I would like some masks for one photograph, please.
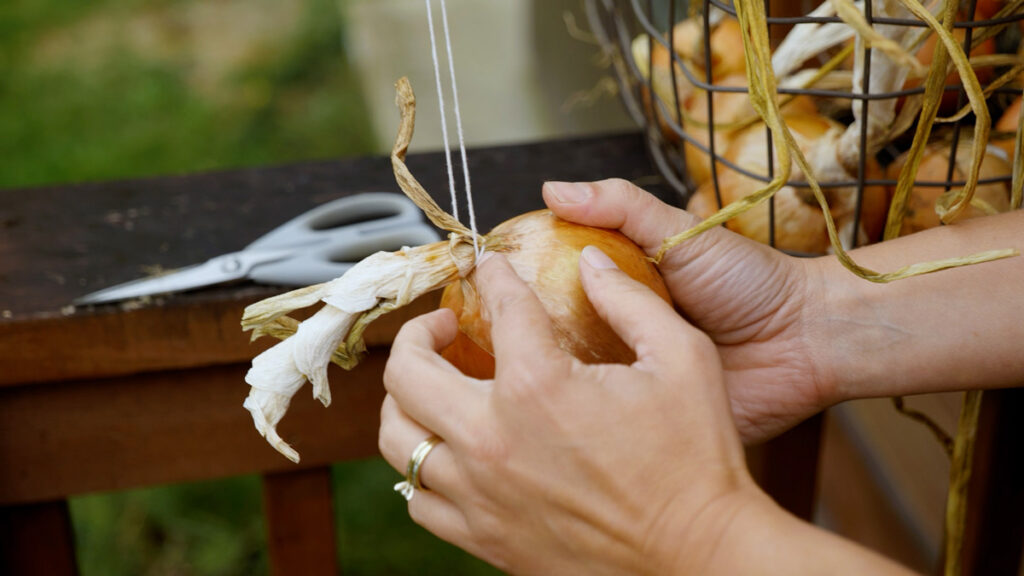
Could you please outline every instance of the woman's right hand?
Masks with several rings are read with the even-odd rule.
[[[712,338],[721,356],[734,419],[744,442],[756,442],[775,436],[836,401],[835,388],[814,353],[826,345],[814,322],[822,310],[820,273],[813,260],[793,258],[722,228],[715,228],[669,250],[659,266],[675,304],[688,319]],[[652,256],[656,255],[663,240],[694,226],[700,219],[664,203],[625,180],[609,180],[592,183],[548,182],[542,191],[548,207],[561,218],[581,224],[619,230]]]

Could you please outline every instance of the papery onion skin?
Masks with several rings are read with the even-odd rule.
[[[649,287],[667,302],[671,302],[666,286],[656,268],[638,246],[617,231],[583,226],[560,219],[548,210],[527,213],[502,223],[487,235],[487,246],[496,246],[495,251],[503,253],[515,271],[536,294],[551,320],[555,336],[561,348],[585,363],[632,363],[637,356],[597,314],[587,298],[580,281],[579,260],[582,248],[591,244],[602,250],[629,276]],[[484,318],[483,305],[477,295],[474,272],[459,281],[448,286],[442,295],[441,306],[452,309],[458,318],[460,330],[454,342],[443,351],[442,355],[467,375],[480,378],[489,378],[494,376],[494,361],[489,322]]]

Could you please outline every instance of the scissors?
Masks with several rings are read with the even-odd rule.
[[[97,304],[159,294],[183,291],[247,278],[260,283],[293,286],[300,286],[324,282],[340,276],[356,263],[375,252],[399,250],[403,247],[430,243],[440,240],[438,232],[424,221],[419,208],[405,196],[396,193],[370,192],[341,198],[319,206],[298,216],[259,238],[240,251],[217,256],[203,263],[183,268],[167,274],[139,279],[90,293],[73,301],[76,305]]]

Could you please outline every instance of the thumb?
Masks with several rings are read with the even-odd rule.
[[[602,228],[617,229],[644,249],[648,255],[654,255],[660,249],[662,241],[697,224],[701,219],[665,204],[653,195],[625,180],[619,179],[610,179],[597,182],[546,182],[542,189],[543,198],[548,207],[560,218],[580,224]]]
[[[650,289],[622,272],[608,256],[595,246],[586,246],[582,252],[580,266],[582,283],[588,298],[601,318],[611,327],[636,354],[640,364],[652,366],[657,371],[674,369],[682,362],[687,364],[708,353],[715,353],[715,348],[709,337],[682,318],[672,306]]]

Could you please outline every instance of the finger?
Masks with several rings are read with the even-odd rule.
[[[432,436],[431,432],[410,418],[401,408],[392,395],[387,395],[382,405],[379,438],[379,449],[385,460],[400,474],[406,474],[408,464],[414,451],[421,442]],[[443,441],[433,447],[421,465],[419,475],[422,485],[438,493],[449,496],[457,491],[459,477],[453,455],[449,447]]]
[[[656,255],[664,239],[679,233],[697,224],[700,219],[662,202],[654,196],[625,180],[611,179],[592,183],[546,182],[542,189],[544,199],[549,208],[559,217],[576,223],[603,228],[617,229],[643,248],[648,255]]]
[[[412,419],[445,438],[458,438],[463,429],[462,415],[475,414],[482,399],[482,389],[439,355],[439,351],[453,341],[458,329],[454,314],[448,309],[440,309],[406,322],[394,340],[383,376],[385,388]]]
[[[477,544],[464,513],[459,508],[454,502],[435,492],[427,491],[417,491],[407,505],[411,519],[415,522],[443,540],[457,546],[478,557],[483,558],[481,549]]]
[[[622,272],[609,257],[594,246],[586,246],[581,254],[581,278],[585,292],[598,313],[637,355],[639,368],[650,367],[656,371],[673,370],[681,362],[687,364],[695,360],[694,355],[715,350],[707,336],[684,320],[673,308],[654,292]]]
[[[491,337],[496,359],[496,370],[513,365],[533,365],[541,358],[557,355],[560,351],[549,317],[535,294],[516,273],[503,255],[492,253],[477,266],[477,285],[491,324]]]

